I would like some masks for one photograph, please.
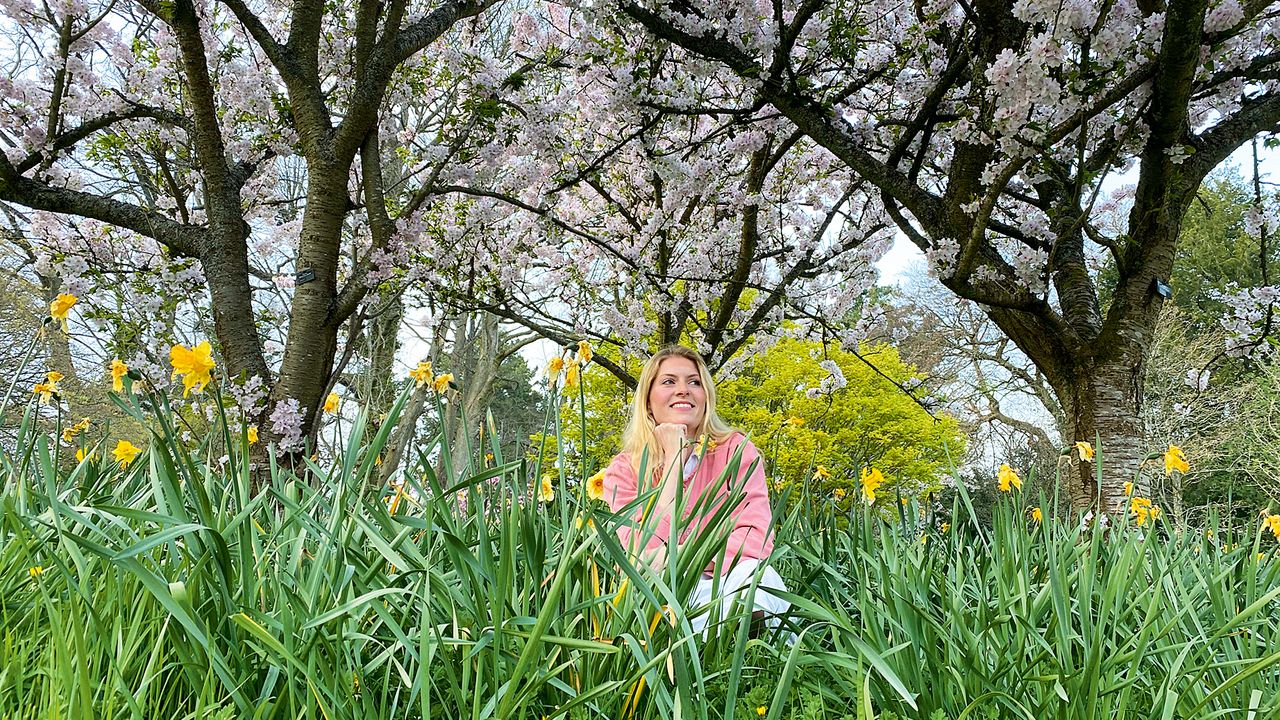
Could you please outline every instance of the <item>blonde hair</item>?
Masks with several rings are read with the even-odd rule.
[[[692,361],[697,368],[706,396],[706,407],[701,427],[690,433],[690,439],[697,440],[700,434],[707,434],[712,442],[722,442],[736,431],[716,413],[716,390],[708,367],[700,354],[686,347],[672,344],[663,347],[647,361],[640,374],[631,407],[630,418],[622,436],[622,451],[628,454],[634,469],[638,474],[642,458],[647,457],[647,467],[656,473],[661,451],[656,436],[656,427],[649,405],[649,395],[662,361],[672,357],[680,357]]]

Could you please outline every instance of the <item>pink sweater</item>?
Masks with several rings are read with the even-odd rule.
[[[703,493],[713,493],[715,497],[727,498],[731,488],[743,483],[745,475],[744,498],[731,512],[733,526],[724,555],[722,572],[727,572],[737,558],[767,559],[773,548],[773,539],[770,530],[772,518],[762,459],[756,447],[740,433],[735,432],[725,441],[707,452],[696,469],[684,479],[684,499],[687,515]],[[636,473],[627,454],[623,453],[615,456],[606,470],[604,480],[604,497],[612,510],[616,512],[634,501],[639,493]],[[637,527],[619,527],[618,534],[624,548],[629,546],[634,533],[645,533],[640,524],[648,503],[633,509],[632,517]],[[653,549],[667,542],[670,535],[670,519],[663,519],[656,527],[644,549]],[[739,447],[743,446],[737,477],[716,483]],[[678,541],[683,544],[710,523],[710,517],[704,516],[686,527]],[[706,573],[714,572],[716,562],[706,567]]]

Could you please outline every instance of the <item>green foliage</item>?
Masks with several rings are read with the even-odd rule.
[[[148,412],[126,397],[121,406],[155,433],[150,449],[125,472],[103,458],[60,470],[49,431],[28,412],[14,453],[0,457],[0,717],[338,718],[738,718],[826,720],[1005,718],[1093,719],[1275,717],[1279,714],[1280,550],[1269,532],[1212,527],[1214,537],[1190,528],[1083,528],[1074,517],[1028,522],[1022,495],[1000,496],[989,529],[976,523],[966,494],[957,497],[948,533],[915,523],[888,524],[875,514],[777,497],[777,548],[773,562],[791,589],[793,644],[777,633],[750,638],[744,614],[726,616],[707,639],[693,634],[682,602],[716,548],[705,536],[678,547],[673,565],[658,572],[633,564],[616,542],[615,517],[559,484],[554,503],[531,503],[522,494],[529,478],[493,444],[494,469],[432,438],[415,455],[434,459],[403,492],[363,495],[391,425],[363,446],[365,417],[355,419],[346,449],[328,466],[250,468],[246,445],[220,425],[193,451],[177,440],[171,414]],[[219,442],[231,446],[226,464],[210,461]]]
[[[719,386],[721,415],[748,433],[770,463],[771,476],[776,484],[806,483],[820,464],[833,476],[815,483],[817,491],[825,495],[839,488],[845,491],[845,503],[853,502],[861,470],[871,467],[879,468],[887,481],[880,491],[890,496],[917,497],[938,489],[949,457],[963,457],[965,441],[955,419],[945,415],[933,418],[893,383],[908,384],[917,378],[894,348],[884,345],[863,348],[861,354],[876,366],[874,370],[849,352],[815,342],[787,339],[751,361],[740,376]],[[828,373],[818,365],[824,356],[838,365],[848,383],[844,388],[810,399],[802,389],[816,387]]]
[[[1175,301],[1186,313],[1195,330],[1215,329],[1228,308],[1214,295],[1233,286],[1251,287],[1263,284],[1259,241],[1245,232],[1244,214],[1253,205],[1253,192],[1237,174],[1221,174],[1210,179],[1201,188],[1183,221],[1172,283]],[[1269,260],[1273,267],[1280,258],[1276,244],[1272,242]]]

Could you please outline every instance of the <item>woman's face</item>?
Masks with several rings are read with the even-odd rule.
[[[670,356],[661,361],[648,395],[648,405],[655,424],[671,423],[686,425],[686,436],[690,437],[701,428],[706,412],[706,393],[696,364],[686,357]]]

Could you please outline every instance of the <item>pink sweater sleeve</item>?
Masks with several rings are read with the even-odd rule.
[[[724,557],[724,572],[733,565],[735,560],[749,558],[766,559],[773,550],[773,540],[771,532],[772,516],[764,470],[764,462],[755,446],[750,441],[743,439],[742,452],[736,480],[737,485],[745,481],[743,501],[733,510],[734,527],[729,536]],[[734,451],[729,452],[730,459]]]
[[[636,499],[639,493],[637,477],[628,457],[624,452],[614,457],[606,469],[603,484],[604,498],[613,512],[618,512]],[[638,535],[643,537],[645,530],[642,526],[642,520],[649,503],[645,503],[633,509],[630,516],[635,527],[624,525],[618,528],[619,539],[624,549],[631,549],[632,538]],[[659,522],[643,549],[653,549],[666,544],[670,534],[670,521],[669,517]]]

